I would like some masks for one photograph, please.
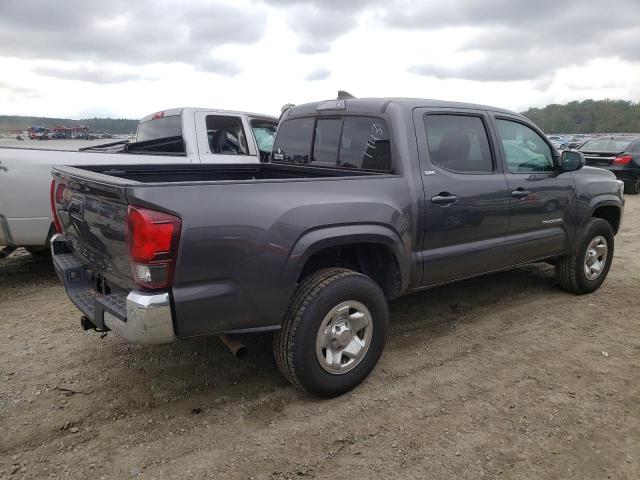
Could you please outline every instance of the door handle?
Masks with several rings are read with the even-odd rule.
[[[432,197],[431,200],[432,203],[437,204],[443,205],[450,204],[458,200],[458,196],[450,194],[446,192],[441,192],[440,194]]]
[[[511,192],[512,197],[517,198],[524,198],[530,195],[531,193],[530,191],[520,188]]]

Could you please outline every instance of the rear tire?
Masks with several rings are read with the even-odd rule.
[[[614,251],[614,234],[611,226],[607,221],[597,218],[591,218],[585,227],[583,237],[575,254],[564,256],[559,258],[556,265],[556,277],[558,282],[563,289],[572,293],[581,294],[591,293],[600,287],[606,278],[611,265]]]
[[[635,195],[640,194],[640,176],[638,176],[630,182],[625,182],[624,187],[624,193],[626,194]]]
[[[383,292],[373,280],[362,274],[342,268],[331,268],[316,272],[308,277],[297,287],[283,322],[282,328],[274,337],[274,354],[279,371],[294,385],[310,394],[322,397],[334,397],[346,393],[362,382],[374,368],[383,350],[387,334],[388,318],[388,305]]]

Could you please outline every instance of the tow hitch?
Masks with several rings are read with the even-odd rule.
[[[97,332],[101,332],[105,334],[106,335],[105,331],[100,329],[87,317],[83,315],[80,320],[81,326],[85,331],[91,330],[95,330]]]

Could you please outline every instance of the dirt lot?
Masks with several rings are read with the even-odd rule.
[[[445,287],[396,301],[391,308],[392,329],[387,348],[377,368],[366,382],[350,394],[326,402],[310,398],[288,385],[276,370],[267,336],[248,339],[250,354],[244,362],[235,360],[216,337],[154,347],[128,346],[112,334],[106,337],[80,331],[78,313],[67,299],[47,260],[18,251],[0,265],[0,478],[337,478],[541,478],[640,478],[640,197],[628,198],[623,231],[617,236],[616,255],[609,278],[598,292],[583,297],[566,294],[554,287],[553,267],[537,265]]]

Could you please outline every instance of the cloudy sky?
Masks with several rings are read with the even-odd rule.
[[[191,106],[236,109],[278,114],[283,103],[299,103],[335,97],[338,88],[360,96],[400,96],[446,99],[489,104],[515,110],[588,98],[640,99],[640,0],[207,0],[0,0],[0,114],[13,114],[79,117],[104,116],[135,118],[170,107]]]

